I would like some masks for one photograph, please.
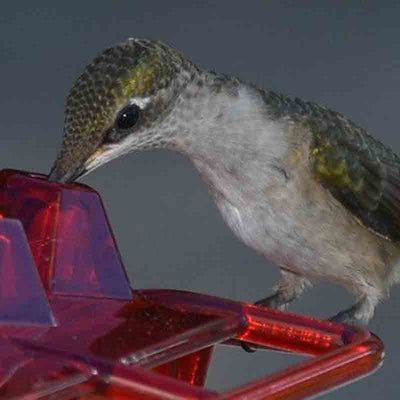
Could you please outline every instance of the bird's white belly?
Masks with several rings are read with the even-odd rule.
[[[329,228],[333,216],[316,214],[304,207],[298,193],[295,197],[289,190],[281,199],[271,196],[268,203],[264,203],[264,208],[253,204],[241,204],[235,205],[223,198],[217,200],[217,204],[227,224],[233,231],[245,244],[261,253],[271,262],[312,279],[327,279],[344,284],[353,272],[348,268],[355,262],[346,255],[353,253],[345,251],[341,253],[335,242],[336,238],[332,238],[332,232]],[[279,208],[274,202],[280,202]],[[343,238],[347,236],[343,232]]]
[[[288,251],[287,245],[288,241],[286,230],[282,230],[281,218],[263,213],[263,215],[259,215],[255,212],[251,205],[239,207],[233,205],[224,200],[217,203],[224,219],[228,225],[232,230],[245,244],[263,254],[270,261],[280,265],[286,265],[292,256]]]

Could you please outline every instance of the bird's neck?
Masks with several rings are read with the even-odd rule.
[[[215,74],[211,72],[203,72],[190,82],[180,96],[175,111],[180,122],[175,138],[176,149],[191,158],[206,157],[213,150],[217,151],[220,146],[233,145],[231,139],[238,127],[238,123],[253,113],[256,108],[246,94],[247,88],[244,84],[232,78]]]
[[[200,170],[205,164],[210,168],[217,168],[228,169],[236,168],[248,159],[259,156],[266,160],[279,157],[285,144],[278,123],[269,118],[260,90],[241,82],[236,79],[212,73],[203,73],[191,82],[182,93],[176,108],[177,116],[181,122],[174,139],[176,150],[188,156]]]

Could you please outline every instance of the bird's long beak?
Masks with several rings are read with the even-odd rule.
[[[55,162],[50,172],[48,179],[49,181],[66,183],[70,183],[75,181],[87,174],[114,157],[110,157],[113,153],[109,147],[101,146],[94,153],[87,157],[82,161],[78,162],[74,159],[65,155],[65,153],[61,153]]]
[[[52,168],[49,175],[48,180],[54,182],[66,183],[70,183],[75,181],[82,177],[89,172],[84,165],[74,169],[66,170],[59,165],[61,165],[57,160]]]

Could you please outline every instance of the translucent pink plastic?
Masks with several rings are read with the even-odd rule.
[[[100,197],[97,192],[82,184],[60,185],[49,183],[44,175],[32,174],[11,170],[2,170],[0,174],[0,213],[3,217],[16,218],[22,222],[27,235],[29,244],[45,287],[54,293],[88,296],[120,298],[130,299],[131,291],[115,240],[105,214]]]
[[[199,294],[170,290],[130,290],[114,239],[98,196],[93,190],[81,185],[60,185],[46,182],[43,176],[10,170],[0,171],[0,399],[85,399],[89,400],[110,399],[247,399],[288,399],[293,400],[310,398],[370,374],[383,362],[383,342],[366,330],[262,308],[251,305]],[[214,345],[221,343],[237,346],[240,340],[259,346],[310,355],[309,359],[286,369],[221,394],[203,388]],[[21,221],[26,231],[26,236],[16,219]],[[41,284],[33,258],[42,278]]]
[[[26,236],[21,223],[17,220],[0,218],[0,324],[11,323],[15,324],[22,323],[28,323],[34,325],[55,326],[56,323],[48,302],[47,296],[42,284],[27,242]]]

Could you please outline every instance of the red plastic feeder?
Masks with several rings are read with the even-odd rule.
[[[131,290],[113,235],[98,194],[86,185],[48,183],[45,176],[12,170],[2,170],[0,174],[0,393],[1,399],[219,399],[287,399],[294,400],[312,397],[369,374],[382,364],[383,346],[381,341],[366,330],[258,307],[215,297],[173,290]],[[239,339],[254,345],[310,355],[308,360],[225,393],[217,393],[203,388],[214,345],[220,343],[237,345]]]

